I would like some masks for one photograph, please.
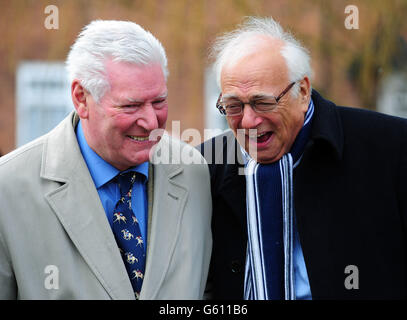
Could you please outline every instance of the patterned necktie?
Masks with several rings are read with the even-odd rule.
[[[131,196],[133,185],[137,177],[137,173],[133,172],[120,173],[116,178],[116,180],[119,186],[121,197],[117,203],[113,215],[113,223],[112,228],[121,254],[133,288],[136,299],[140,298],[139,297],[143,281],[145,266],[145,254],[144,245],[139,225],[137,219],[134,214],[131,207]]]

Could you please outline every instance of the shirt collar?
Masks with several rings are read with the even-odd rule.
[[[80,120],[76,129],[76,134],[79,146],[82,154],[88,167],[90,173],[96,187],[99,188],[108,182],[121,172],[120,171],[100,157],[97,153],[90,148],[85,138]],[[144,182],[148,181],[148,162],[145,162],[130,168],[123,172],[134,171],[140,173],[145,176]]]

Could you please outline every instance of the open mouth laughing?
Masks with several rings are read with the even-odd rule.
[[[248,137],[251,143],[255,143],[259,146],[262,146],[267,144],[273,135],[273,131],[266,131],[268,132],[264,132],[254,135],[249,135]]]
[[[128,135],[126,136],[133,140],[138,142],[142,142],[147,141],[149,140],[149,136],[136,136]]]

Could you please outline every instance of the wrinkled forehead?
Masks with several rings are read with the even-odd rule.
[[[144,101],[166,97],[167,91],[166,80],[161,67],[158,63],[143,65],[125,62],[120,62],[106,61],[106,76],[110,89],[105,95],[102,100],[111,100],[116,103],[133,102],[138,101],[136,102]]]
[[[227,63],[236,61],[248,55],[250,55],[259,51],[265,51],[271,53],[279,53],[285,44],[283,40],[275,38],[261,34],[257,34],[249,33],[241,36],[228,46],[224,53],[224,61]]]
[[[288,78],[288,71],[286,63],[281,51],[284,46],[284,42],[281,40],[268,37],[261,35],[242,40],[244,41],[241,52],[233,53],[228,54],[227,58],[224,63],[221,72],[221,81],[222,89],[225,84],[225,82],[238,81],[245,79],[249,82],[261,77],[266,77],[277,82],[286,82]]]

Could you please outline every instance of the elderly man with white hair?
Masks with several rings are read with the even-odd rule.
[[[204,143],[200,147],[210,166],[213,204],[213,249],[208,287],[215,299],[400,299],[407,299],[407,120],[364,110],[336,106],[311,88],[310,53],[272,18],[251,17],[235,30],[217,38],[213,50],[214,64],[221,92],[216,106],[225,117],[231,130]]]
[[[54,129],[47,134],[1,158],[0,165],[0,299],[202,299],[207,277],[211,248],[211,200],[208,168],[197,150],[160,133],[165,129],[168,111],[166,78],[168,74],[165,51],[161,44],[152,34],[133,22],[99,20],[91,23],[84,28],[72,47],[67,59],[67,67],[71,83],[71,94],[75,110]],[[173,160],[172,149],[190,154],[196,165],[187,165]],[[158,154],[167,154],[168,164],[157,160]]]

